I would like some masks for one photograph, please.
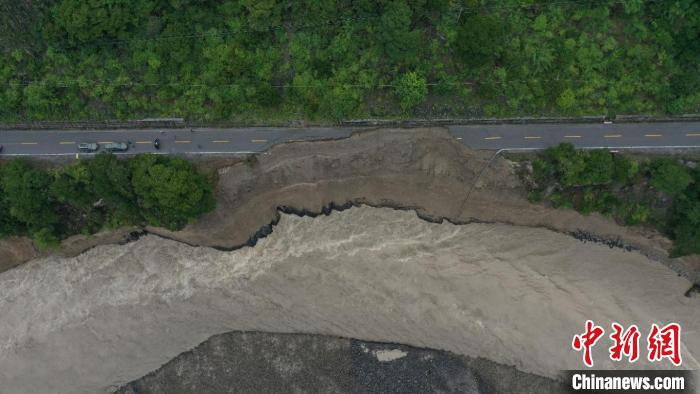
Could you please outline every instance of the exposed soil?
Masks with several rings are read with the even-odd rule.
[[[40,254],[33,245],[32,241],[27,238],[21,237],[12,237],[10,238],[0,240],[0,272],[5,271],[22,263],[38,257]]]

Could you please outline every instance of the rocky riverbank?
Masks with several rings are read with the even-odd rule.
[[[443,351],[400,345],[318,335],[247,332],[230,332],[211,337],[190,351],[182,353],[157,370],[120,388],[116,392],[122,394],[207,392],[226,393],[231,392],[242,393],[279,392],[282,387],[288,392],[377,393],[395,392],[406,393],[506,393],[539,394],[565,392],[565,385],[555,380],[531,374],[481,358],[473,358]]]

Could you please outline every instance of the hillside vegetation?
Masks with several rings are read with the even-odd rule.
[[[612,153],[607,150],[577,151],[572,144],[562,144],[539,153],[532,163],[533,184],[530,199],[534,202],[546,201],[556,207],[574,209],[585,214],[597,212],[610,216],[627,225],[646,225],[653,226],[669,235],[675,241],[673,255],[700,254],[700,167],[695,167],[697,163],[685,163],[681,160],[665,157],[648,160],[638,160]]]
[[[28,162],[21,160],[12,160],[0,166],[0,238],[15,235],[31,236],[40,248],[53,247],[61,239],[78,233],[91,234],[103,229],[115,228],[127,225],[142,225],[147,224],[177,230],[200,215],[213,209],[215,205],[211,183],[204,174],[199,173],[187,160],[160,155],[140,155],[128,160],[118,160],[115,155],[103,153],[90,160],[81,160],[73,164],[48,170],[34,168]]]
[[[564,115],[632,113],[687,113],[700,111],[700,2],[696,0],[593,0],[589,1],[489,0],[386,0],[374,1],[310,0],[288,1],[260,0],[22,0],[4,2],[0,30],[5,38],[0,47],[0,117],[1,121],[132,118],[173,115],[201,121],[283,122],[294,119],[329,122],[357,117]]]

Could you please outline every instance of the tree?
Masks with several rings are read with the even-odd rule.
[[[481,13],[470,13],[463,17],[461,25],[458,30],[457,39],[455,43],[456,51],[461,61],[465,63],[468,67],[475,68],[493,64],[500,56],[500,46],[503,45],[505,34],[504,26],[506,21],[500,20],[493,14]]]
[[[671,222],[673,230],[672,230],[675,242],[674,247],[674,255],[678,256],[690,254],[700,254],[700,200],[696,194],[694,199],[687,196],[679,197],[674,204],[673,215]]]
[[[12,160],[0,166],[0,238],[13,235],[30,235],[39,249],[56,246],[62,237],[79,233],[90,234],[106,227],[111,228],[133,224],[144,224],[144,218],[151,224],[176,230],[203,213],[213,209],[214,201],[212,188],[205,176],[195,170],[191,164],[184,160],[152,155],[143,155],[131,160],[120,160],[112,154],[101,154],[90,160],[83,160],[65,167],[48,170],[34,169],[26,161]]]
[[[573,108],[576,104],[576,100],[575,93],[570,89],[565,89],[562,93],[557,100],[557,105],[561,108],[568,111]]]
[[[131,170],[127,163],[118,159],[115,155],[107,153],[97,154],[94,159],[87,161],[87,166],[89,174],[89,182],[96,196],[98,196],[110,212],[109,218],[109,223],[111,227],[118,227],[124,225],[138,223],[142,220],[136,203],[136,199],[131,181]]]
[[[628,159],[626,157],[619,155],[614,155],[614,166],[615,166],[613,178],[615,181],[621,184],[624,184],[632,180],[637,174],[639,170],[639,164],[637,161]]]
[[[700,254],[700,169],[695,169],[693,176],[693,182],[686,188],[685,192],[675,197],[673,205],[672,215],[670,223],[674,240],[674,246],[673,255],[678,256],[693,254]]]
[[[0,178],[0,238],[16,235],[22,235],[26,230],[24,224],[18,221],[15,217],[10,214],[10,207],[4,196],[4,192],[2,186],[2,181]]]
[[[533,170],[533,177],[540,187],[554,179],[556,175],[556,164],[548,157],[547,153],[539,156],[534,160],[532,164]]]
[[[79,162],[53,171],[54,178],[51,187],[51,194],[55,197],[58,202],[72,205],[84,208],[98,201],[94,194],[95,191],[91,184],[91,177],[88,166],[83,160]]]
[[[589,151],[585,158],[585,169],[582,175],[582,184],[589,185],[597,185],[610,183],[613,179],[615,168],[613,156],[609,151],[600,149],[600,150]]]
[[[567,143],[563,143],[555,147],[546,149],[545,153],[555,165],[556,170],[560,183],[565,187],[569,187],[578,185],[585,183],[583,176],[586,166],[585,158],[582,152],[576,150],[572,144]]]
[[[652,162],[650,166],[650,184],[657,190],[673,195],[677,195],[685,190],[692,180],[692,178],[687,169],[673,160],[664,158],[665,159],[657,159]]]
[[[133,159],[130,164],[133,172],[132,184],[138,201],[138,205],[143,215],[151,225],[160,226],[173,230],[181,229],[191,220],[200,215],[213,209],[215,204],[211,187],[204,176],[196,172],[192,165],[183,159],[151,155],[142,155]]]
[[[85,42],[106,37],[116,37],[134,27],[142,16],[150,13],[153,8],[154,2],[150,0],[62,0],[53,8],[54,24],[51,28],[63,33],[70,39],[76,42]]]
[[[25,162],[20,160],[13,160],[0,167],[4,203],[8,209],[9,215],[24,226],[31,234],[44,236],[48,233],[53,233],[54,227],[59,222],[59,216],[55,213],[56,209],[54,202],[46,191],[50,188],[51,178],[46,172],[33,169]]]
[[[248,26],[255,31],[263,31],[279,25],[281,21],[280,12],[283,4],[274,0],[244,0],[240,2],[245,6],[248,13],[247,18]]]
[[[416,30],[411,30],[413,10],[403,1],[395,0],[387,3],[384,11],[381,17],[379,36],[384,48],[384,51],[390,61],[394,64],[414,63],[416,58],[420,41],[420,31]]]
[[[408,113],[424,100],[428,92],[426,79],[423,76],[416,72],[409,72],[404,74],[397,80],[395,90],[400,102],[401,107],[404,113]]]

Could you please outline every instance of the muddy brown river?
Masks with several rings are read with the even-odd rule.
[[[284,215],[272,234],[254,246],[229,252],[193,247],[150,235],[127,245],[101,246],[74,258],[39,259],[0,274],[0,392],[106,392],[149,372],[212,335],[233,330],[326,334],[383,342],[396,342],[482,357],[545,376],[556,376],[560,369],[581,368],[581,354],[571,350],[572,335],[582,332],[587,318],[609,330],[611,321],[638,325],[645,336],[651,323],[681,323],[684,367],[697,369],[700,350],[700,298],[682,295],[692,284],[666,267],[639,254],[585,242],[544,229],[492,224],[435,224],[422,221],[412,212],[362,207],[312,219]],[[601,341],[592,354],[597,368],[618,368],[627,364],[611,362],[607,356],[608,341]],[[639,362],[634,367],[668,368],[671,364]]]

